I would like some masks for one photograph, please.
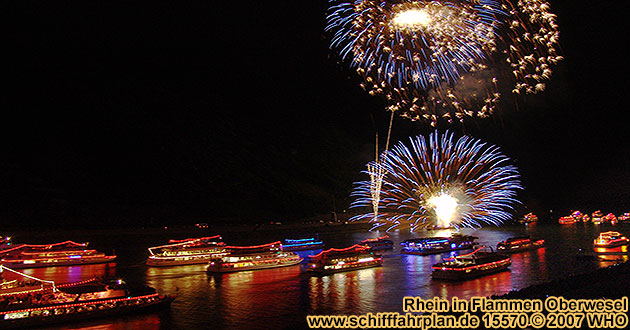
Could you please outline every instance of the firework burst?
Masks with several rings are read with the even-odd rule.
[[[378,204],[378,212],[370,212],[355,216],[353,220],[368,219],[374,224],[374,228],[385,226],[386,230],[397,228],[414,230],[423,228],[442,227],[480,227],[482,223],[498,225],[510,219],[510,211],[512,203],[516,203],[516,190],[521,189],[517,167],[508,164],[509,158],[503,155],[498,148],[464,135],[455,141],[452,132],[440,135],[437,131],[429,136],[428,141],[422,136],[410,139],[410,147],[400,143],[382,154],[377,167],[368,165],[367,174],[371,177],[382,174],[382,187]],[[351,207],[374,208],[372,195],[373,185],[372,180],[357,183],[352,195],[355,199]]]
[[[361,86],[371,94],[384,96],[389,111],[400,111],[402,116],[415,120],[425,118],[435,125],[438,118],[462,120],[466,116],[487,117],[495,110],[501,96],[500,91],[506,89],[516,94],[536,93],[545,89],[545,81],[551,77],[551,66],[563,58],[557,54],[559,36],[558,27],[546,1],[534,0],[520,0],[515,6],[508,0],[416,1],[410,0],[388,1],[362,0],[331,0],[327,29],[333,34],[331,47],[338,50],[342,58],[349,61],[362,79]]]

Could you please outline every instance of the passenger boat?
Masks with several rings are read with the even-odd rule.
[[[212,258],[206,268],[207,272],[215,273],[235,272],[298,265],[303,259],[293,252],[283,251],[281,242],[277,241],[269,244],[254,246],[225,246],[229,253],[223,256]]]
[[[333,248],[323,251],[316,255],[309,256],[309,262],[306,269],[308,273],[322,275],[359,269],[380,266],[382,265],[382,256],[376,255],[370,247],[363,245],[356,244],[350,247],[342,249],[337,249]]]
[[[410,239],[400,243],[403,247],[401,252],[405,254],[426,255],[437,254],[459,250],[471,249],[479,243],[474,242],[477,238],[477,237],[458,234],[452,234],[451,237],[435,237]]]
[[[621,222],[625,221],[630,220],[630,212],[625,212],[627,213],[624,213],[617,218],[619,222]]]
[[[324,242],[319,239],[318,234],[317,236],[312,238],[294,239],[286,239],[283,241],[282,248],[285,251],[296,251],[309,250],[320,249],[324,247]]]
[[[603,213],[599,210],[598,210],[594,212],[593,211],[591,218],[592,222],[595,224],[600,224],[605,222],[606,220],[604,217]]]
[[[191,238],[180,240],[169,240],[170,244],[148,248],[150,254],[147,260],[146,264],[150,266],[173,266],[180,265],[203,264],[207,263],[211,259],[218,256],[225,255],[228,253],[225,247],[225,243],[221,242],[221,235],[216,236],[195,238]]]
[[[523,218],[519,220],[520,223],[524,223],[525,224],[530,223],[534,223],[538,221],[538,217],[533,213],[531,212],[529,213],[524,215]]]
[[[576,219],[574,217],[570,216],[564,216],[560,218],[559,217],[558,223],[562,225],[571,225],[576,223]]]
[[[593,244],[595,248],[612,248],[630,244],[629,243],[629,240],[619,232],[611,231],[601,233],[594,241]]]
[[[533,240],[529,237],[513,237],[501,242],[497,243],[497,252],[502,253],[514,253],[544,247],[544,240]]]
[[[110,282],[96,281],[88,281],[58,285],[53,282],[39,279],[13,270],[4,266],[0,266],[0,270],[15,273],[19,276],[25,278],[28,283],[3,280],[3,284],[0,289],[0,329],[12,329],[26,327],[47,327],[52,324],[69,322],[144,311],[169,306],[175,297],[160,295],[152,288],[146,287],[136,292],[129,291],[124,282],[120,280]]]
[[[436,279],[455,280],[464,280],[479,277],[506,270],[511,264],[511,260],[509,256],[490,251],[491,252],[480,251],[483,247],[480,248],[471,253],[446,259],[432,266],[432,277]]]
[[[392,240],[389,240],[389,236],[385,234],[385,236],[375,238],[371,238],[367,239],[361,241],[361,245],[364,245],[369,247],[373,250],[382,250],[393,249],[394,244]]]
[[[71,241],[66,241],[60,243],[39,245],[21,244],[0,251],[1,264],[13,269],[43,267],[80,265],[89,264],[106,263],[113,262],[116,257],[115,255],[107,255],[92,249],[87,249],[88,243],[78,243]]]
[[[577,211],[572,212],[570,216],[574,218],[576,221],[577,222],[589,222],[590,220],[589,216],[588,215],[577,210]]]
[[[616,225],[617,223],[617,218],[613,213],[609,213],[603,218],[605,222],[609,222],[613,225]]]

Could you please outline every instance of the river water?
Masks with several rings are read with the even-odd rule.
[[[311,277],[304,273],[305,264],[281,268],[214,275],[207,275],[204,265],[152,268],[144,265],[147,255],[147,247],[163,244],[168,240],[190,237],[190,233],[171,234],[167,232],[148,235],[139,230],[116,235],[94,234],[86,235],[58,232],[53,235],[39,234],[32,243],[55,242],[68,239],[91,242],[91,246],[105,252],[115,251],[118,256],[116,264],[109,264],[31,269],[24,270],[27,274],[61,283],[85,280],[97,276],[120,277],[131,283],[145,283],[162,293],[178,295],[171,308],[160,312],[111,318],[60,326],[54,329],[264,329],[306,328],[305,315],[344,314],[359,314],[383,312],[402,312],[402,299],[406,296],[449,298],[455,296],[465,299],[474,296],[487,296],[504,293],[554,279],[591,271],[611,264],[611,262],[576,258],[578,249],[591,250],[593,240],[601,231],[614,230],[630,235],[630,224],[610,225],[579,224],[566,226],[533,224],[481,229],[464,229],[462,233],[478,236],[478,243],[495,247],[497,242],[516,236],[526,235],[547,240],[545,248],[514,254],[509,271],[461,282],[447,282],[432,280],[430,274],[432,265],[448,255],[419,256],[400,254],[399,242],[415,237],[428,236],[448,236],[450,231],[436,231],[416,233],[398,231],[387,233],[395,243],[395,250],[383,252],[384,260],[382,267],[352,271],[321,277]],[[250,245],[266,243],[281,239],[306,237],[314,232],[277,230],[273,231],[221,233],[226,243],[232,245]],[[330,247],[343,248],[367,238],[381,236],[386,233],[376,232],[340,230],[319,233],[320,238]],[[299,252],[304,257],[320,252],[316,250]],[[16,243],[27,242],[26,237],[19,237]]]

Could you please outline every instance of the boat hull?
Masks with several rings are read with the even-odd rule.
[[[103,257],[86,258],[74,259],[65,259],[57,260],[50,262],[39,262],[29,263],[19,262],[3,261],[2,265],[12,269],[39,268],[45,267],[68,266],[72,266],[94,264],[107,263],[114,262],[117,256],[105,256]]]
[[[355,266],[347,268],[335,269],[325,269],[307,268],[307,273],[316,276],[323,276],[332,274],[337,273],[357,270],[382,266],[382,260],[371,263],[366,263],[362,265]]]
[[[511,265],[511,261],[506,263],[498,265],[495,267],[490,268],[481,270],[476,270],[469,272],[462,271],[444,270],[440,270],[434,269],[432,273],[432,278],[442,280],[458,281],[476,278],[500,272],[505,271],[510,269],[507,268]]]
[[[11,329],[29,327],[46,327],[54,324],[76,322],[76,321],[96,319],[127,314],[148,312],[157,310],[168,307],[176,297],[168,296],[150,295],[154,298],[149,302],[145,301],[140,303],[135,303],[134,298],[130,298],[122,299],[134,302],[123,306],[118,304],[117,299],[107,299],[96,302],[89,302],[93,304],[117,304],[116,307],[103,309],[95,308],[89,311],[68,313],[55,314],[55,309],[66,309],[70,305],[80,305],[78,304],[61,304],[38,307],[40,310],[44,309],[54,311],[49,316],[38,316],[12,319],[7,317],[7,313],[3,312],[0,316],[0,329]]]
[[[208,273],[225,273],[256,270],[292,266],[300,264],[303,259],[301,257],[300,259],[289,261],[291,262],[286,262],[273,264],[259,265],[248,266],[235,268],[231,267],[209,266],[208,265],[206,269]]]
[[[205,256],[193,257],[186,257],[190,259],[182,258],[183,259],[172,258],[174,259],[151,258],[147,259],[146,265],[153,267],[163,267],[178,266],[200,264],[205,264],[209,262],[212,258],[216,258],[218,255],[203,255]]]

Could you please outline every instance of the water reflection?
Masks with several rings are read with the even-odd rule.
[[[73,266],[61,266],[36,268],[18,269],[16,270],[30,276],[36,277],[44,280],[53,281],[58,284],[78,282],[96,278],[108,278],[116,276],[116,272],[115,263],[111,263],[107,264],[97,264]],[[12,274],[7,272],[6,278],[9,279],[19,278],[19,275]]]
[[[369,311],[373,311],[378,301],[376,285],[383,282],[383,267],[370,268],[352,271],[337,273],[327,276],[310,276],[308,281],[309,289],[310,310],[317,311],[324,311],[328,310],[332,313],[346,313],[350,314],[365,313]]]

